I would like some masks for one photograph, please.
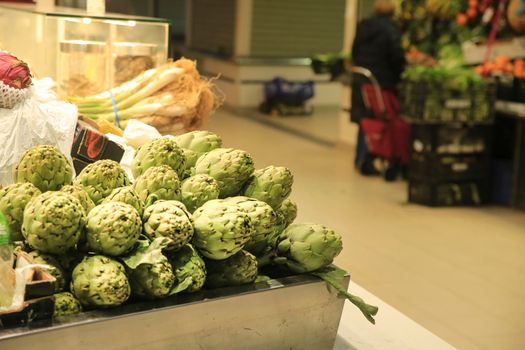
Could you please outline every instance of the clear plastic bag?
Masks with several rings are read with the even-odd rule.
[[[0,108],[0,185],[6,186],[12,183],[12,169],[24,151],[33,146],[44,144],[54,145],[69,158],[73,140],[75,127],[77,123],[77,109],[75,105],[57,100],[56,96],[52,91],[53,81],[48,78],[40,80],[34,80],[28,98],[9,109]]]

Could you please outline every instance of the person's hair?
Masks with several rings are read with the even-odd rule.
[[[394,14],[395,10],[395,6],[393,0],[375,0],[374,3],[374,11],[376,15],[380,15],[391,16]]]

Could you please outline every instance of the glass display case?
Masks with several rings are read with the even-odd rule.
[[[166,19],[130,16],[110,13],[100,16],[94,16],[81,9],[58,7],[42,9],[34,5],[0,3],[0,49],[8,51],[28,63],[36,78],[51,77],[57,81],[57,89],[60,96],[84,96],[104,91],[136,76],[145,70],[166,63],[168,56],[169,23]]]

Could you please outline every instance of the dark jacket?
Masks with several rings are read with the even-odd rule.
[[[404,51],[401,46],[400,32],[388,17],[380,16],[376,16],[362,21],[358,24],[352,50],[353,65],[369,68],[383,88],[394,89],[399,82],[406,63],[404,53]],[[372,113],[365,106],[362,97],[360,88],[361,84],[370,82],[365,78],[356,74],[353,80],[352,85],[352,96],[351,119],[354,122],[359,123],[362,118],[367,117],[372,117]]]
[[[404,53],[404,51],[401,46],[401,34],[394,24],[388,17],[380,16],[376,16],[362,21],[358,24],[352,50],[352,58],[355,65],[364,67],[370,69],[383,87],[394,88],[399,82],[406,63]]]

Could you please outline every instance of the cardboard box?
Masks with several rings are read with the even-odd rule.
[[[102,159],[110,159],[118,162],[122,159],[124,152],[124,148],[112,141],[111,141],[103,134],[91,125],[79,118],[76,128],[71,153],[75,170],[77,174],[89,164]]]
[[[19,308],[15,310],[11,310],[7,313],[0,314],[0,328],[5,328],[23,326],[29,325],[32,321],[51,320],[54,310],[54,298],[56,279],[48,272],[40,268],[33,268],[28,270],[25,276],[25,278],[31,281],[26,283],[24,297],[24,301]],[[34,264],[33,258],[25,252],[19,252],[17,259],[17,267],[22,267],[28,265]]]

